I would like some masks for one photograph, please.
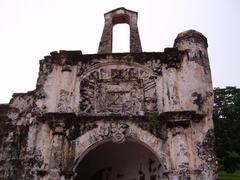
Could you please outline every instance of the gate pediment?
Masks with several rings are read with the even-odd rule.
[[[80,86],[80,100],[79,104],[80,114],[82,113],[102,115],[143,115],[146,113],[152,113],[157,111],[156,85],[156,81],[157,75],[150,69],[142,65],[136,63],[131,65],[126,63],[115,62],[104,64],[102,66],[98,64],[97,68],[89,67],[89,70],[85,70],[84,76],[82,76]]]

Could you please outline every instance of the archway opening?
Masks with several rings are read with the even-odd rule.
[[[149,149],[142,145],[134,142],[126,142],[119,144],[111,142],[107,142],[98,146],[86,154],[82,160],[79,163],[74,172],[78,175],[73,180],[158,180],[162,179],[162,166],[158,159]]]
[[[113,53],[120,52],[130,52],[130,26],[128,24],[124,23],[125,24],[118,24],[114,25],[113,30]]]

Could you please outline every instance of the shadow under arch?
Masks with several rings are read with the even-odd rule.
[[[82,154],[77,160],[73,170],[75,174],[74,180],[115,180],[119,179],[126,180],[155,180],[166,179],[164,176],[164,167],[159,156],[157,154],[151,147],[143,142],[137,139],[133,138],[127,138],[124,142],[120,143],[116,143],[110,140],[105,140],[99,141],[92,145],[87,149]]]

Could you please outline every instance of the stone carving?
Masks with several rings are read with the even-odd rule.
[[[80,111],[84,112],[89,113],[93,112],[93,107],[94,103],[93,105],[94,96],[95,82],[89,78],[86,78],[82,80],[81,84],[80,93],[81,97],[80,102]]]
[[[157,111],[157,99],[155,98],[156,96],[156,91],[155,87],[156,89],[155,79],[152,77],[151,77],[148,79],[143,80],[143,84],[144,98],[145,112],[153,112]]]
[[[157,60],[154,59],[152,60],[147,61],[145,65],[151,69],[152,69],[155,74],[156,72],[156,75],[162,75],[162,63],[160,59],[155,59]]]
[[[82,79],[80,87],[80,113],[92,113],[103,114],[140,115],[144,115],[144,113],[157,111],[156,87],[155,78],[149,72],[129,66],[123,66],[123,68],[101,68],[97,70],[93,71]]]
[[[95,133],[91,136],[89,141],[92,143],[103,140],[110,139],[114,142],[117,143],[123,143],[126,139],[128,137],[135,137],[135,134],[129,129],[129,125],[126,122],[122,121],[121,121],[113,123],[113,122],[106,123],[100,126],[97,127],[99,128],[94,129]]]
[[[77,71],[78,76],[80,76],[84,74],[88,68],[89,68],[99,63],[99,61],[89,61],[85,62],[79,61]]]
[[[59,112],[72,112],[72,109],[70,105],[71,99],[72,94],[69,92],[63,89],[61,89],[60,92],[60,97],[59,102],[57,107]]]
[[[112,141],[117,143],[121,143],[125,141],[125,136],[129,134],[129,127],[126,123],[122,122],[116,124],[115,125],[114,123],[111,129],[112,139]]]

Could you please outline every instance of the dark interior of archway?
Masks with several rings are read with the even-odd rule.
[[[126,142],[119,144],[111,142],[107,142],[95,148],[88,153],[80,162],[76,169],[77,176],[73,180],[157,180],[162,179],[162,167],[156,156],[146,147],[137,143],[131,142]]]

